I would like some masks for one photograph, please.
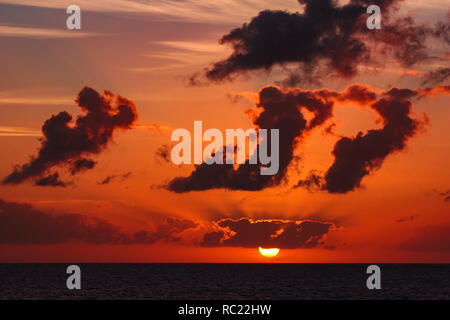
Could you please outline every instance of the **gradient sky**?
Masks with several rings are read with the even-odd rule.
[[[66,30],[66,1],[0,0],[0,177],[6,177],[15,165],[24,163],[38,151],[42,124],[53,115],[65,110],[75,116],[83,113],[74,101],[83,86],[89,86],[100,92],[108,90],[132,100],[137,107],[139,118],[133,130],[117,131],[107,149],[94,157],[98,163],[95,168],[74,176],[63,172],[63,178],[74,182],[66,187],[38,187],[28,181],[18,185],[0,185],[0,199],[4,200],[2,215],[8,210],[31,216],[31,223],[40,226],[42,221],[33,218],[36,211],[50,216],[78,215],[105,220],[120,229],[117,233],[125,235],[144,230],[155,235],[154,243],[95,243],[79,238],[50,241],[0,241],[0,262],[309,262],[450,262],[450,165],[449,96],[428,97],[412,102],[415,116],[426,113],[430,122],[418,135],[408,141],[406,149],[390,154],[381,167],[362,181],[362,187],[345,194],[332,194],[291,188],[312,169],[326,171],[333,161],[332,150],[340,135],[355,136],[358,132],[380,127],[376,114],[368,108],[340,103],[335,108],[336,135],[324,135],[321,129],[315,130],[301,142],[294,153],[302,159],[300,164],[289,166],[287,183],[259,191],[232,191],[220,189],[177,194],[160,187],[175,177],[189,175],[194,166],[175,166],[157,157],[156,152],[163,145],[170,144],[170,133],[177,128],[193,129],[193,120],[202,120],[204,128],[251,128],[252,124],[245,111],[253,106],[252,98],[263,86],[276,84],[285,78],[285,70],[278,66],[270,72],[261,71],[227,82],[202,86],[186,86],[188,76],[231,54],[230,48],[218,44],[218,39],[265,9],[302,10],[295,0],[241,1],[220,0],[212,1],[190,0],[174,1],[74,1],[82,9],[82,28],[79,32]],[[316,246],[281,250],[277,257],[269,260],[260,256],[256,247],[207,247],[200,245],[205,234],[217,230],[216,220],[239,219],[322,222],[334,225]],[[340,91],[354,83],[362,83],[382,91],[395,87],[417,89],[428,71],[438,67],[448,67],[448,47],[438,41],[431,44],[433,54],[442,58],[430,63],[420,63],[408,69],[388,60],[378,68],[366,67],[353,79],[327,78],[320,86],[309,84],[300,86],[308,90],[326,88]],[[447,0],[405,0],[400,11],[426,24],[445,19],[449,8]],[[174,221],[195,222],[195,228],[170,227]],[[13,231],[20,233],[30,232],[25,222]],[[248,99],[230,99],[235,93],[241,93]],[[14,202],[31,205],[15,207]],[[102,184],[109,175],[110,183]],[[44,232],[59,232],[50,228]]]

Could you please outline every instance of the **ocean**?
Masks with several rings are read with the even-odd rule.
[[[77,264],[81,269],[81,290],[67,290],[66,281],[70,275],[66,274],[66,268],[71,264],[0,264],[0,299],[85,299],[120,300],[124,299],[177,300],[268,300],[389,299],[450,299],[450,264],[378,264],[381,269],[381,290],[367,290],[366,281],[370,275],[366,274],[367,264],[158,264]]]

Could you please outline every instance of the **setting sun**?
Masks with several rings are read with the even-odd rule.
[[[271,248],[267,249],[260,247],[259,246],[259,251],[262,256],[270,258],[277,256],[280,250],[281,249],[275,248]]]

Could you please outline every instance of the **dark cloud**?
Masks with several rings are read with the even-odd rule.
[[[65,111],[53,116],[45,122],[42,128],[43,136],[37,156],[33,156],[28,163],[15,167],[12,173],[3,180],[2,184],[19,184],[29,179],[34,179],[40,181],[40,185],[53,185],[45,182],[56,181],[57,176],[51,174],[45,178],[51,169],[63,166],[67,167],[73,176],[83,170],[91,169],[95,166],[96,162],[85,157],[98,154],[105,149],[112,140],[114,131],[118,129],[129,130],[137,119],[137,111],[133,102],[119,95],[115,95],[108,91],[101,94],[89,87],[84,87],[77,96],[76,102],[85,114],[77,117],[76,121],[72,121],[72,116]]]
[[[55,173],[49,175],[36,180],[34,185],[41,186],[61,187],[65,187],[71,184],[70,182],[65,182],[61,180],[60,181],[59,175],[56,171]]]
[[[124,234],[119,227],[103,219],[77,214],[68,214],[54,215],[34,209],[31,205],[7,202],[0,199],[0,244],[55,244],[71,242],[75,241],[93,244],[150,244],[160,240],[169,241],[180,241],[179,234],[186,230],[198,226],[195,222],[188,220],[181,220],[173,218],[167,218],[165,222],[157,227],[155,231],[142,230],[133,234]]]
[[[255,127],[261,129],[272,129],[279,128],[280,138],[279,154],[280,164],[278,173],[272,176],[265,176],[260,174],[261,165],[247,162],[236,167],[225,164],[206,164],[196,165],[194,171],[187,177],[177,177],[170,181],[165,188],[178,193],[222,188],[232,190],[242,190],[255,191],[278,185],[286,181],[286,175],[289,165],[296,165],[294,151],[300,141],[312,130],[333,118],[333,108],[335,103],[353,103],[371,108],[379,117],[383,127],[362,132],[353,137],[340,137],[333,149],[334,162],[323,177],[315,171],[306,178],[299,181],[295,187],[303,187],[311,191],[318,190],[325,190],[331,193],[345,193],[360,187],[363,178],[382,166],[384,160],[388,155],[404,149],[408,140],[418,133],[427,122],[426,116],[420,120],[412,118],[412,106],[409,99],[450,93],[450,86],[438,86],[414,90],[395,88],[379,93],[370,87],[355,83],[341,92],[324,89],[318,90],[288,89],[284,90],[273,86],[267,86],[260,90],[256,112],[250,112]],[[312,114],[311,119],[306,120],[305,112]]]
[[[450,86],[434,86],[432,87],[422,88],[417,90],[402,88],[402,89],[394,87],[389,90],[382,93],[382,96],[386,96],[395,99],[403,99],[418,98],[418,99],[426,97],[435,97],[444,94],[450,94]]]
[[[322,124],[332,116],[333,99],[336,94],[327,90],[310,91],[298,89],[283,90],[273,86],[267,86],[259,91],[259,100],[257,104],[257,115],[254,115],[253,122],[257,129],[279,129],[279,171],[273,175],[260,175],[261,164],[250,164],[248,160],[235,169],[232,164],[215,164],[209,165],[205,163],[195,166],[195,170],[187,177],[177,177],[170,181],[166,187],[168,190],[179,193],[219,188],[234,190],[248,190],[252,191],[261,190],[267,187],[278,185],[284,180],[289,164],[293,161],[295,148],[304,135]],[[301,110],[306,110],[314,116],[308,122]],[[256,152],[260,149],[258,145]]]
[[[335,161],[325,174],[325,183],[324,188],[331,193],[344,193],[351,191],[360,186],[362,178],[369,175],[372,171],[381,167],[385,158],[390,154],[404,149],[409,138],[413,137],[421,126],[421,122],[412,118],[411,104],[409,101],[390,98],[381,98],[370,105],[371,108],[376,111],[381,118],[383,123],[383,129],[373,129],[369,130],[365,133],[360,132],[354,137],[343,137],[337,141],[332,152]]]
[[[332,135],[332,136],[336,135],[335,133],[336,125],[337,127],[336,123],[332,123],[326,127],[322,132],[323,135]]]
[[[296,185],[292,188],[303,188],[311,192],[314,192],[320,190],[323,186],[323,178],[316,170],[312,170],[309,174],[305,179],[300,179]]]
[[[248,23],[244,23],[242,27],[234,29],[220,39],[220,44],[232,46],[233,51],[227,59],[217,62],[203,74],[192,75],[189,84],[196,85],[201,82],[200,78],[204,77],[209,81],[220,81],[232,79],[241,74],[256,70],[270,70],[273,66],[294,63],[298,64],[298,71],[293,73],[282,84],[297,84],[310,77],[318,68],[325,66],[322,71],[325,75],[334,74],[339,77],[350,78],[357,74],[359,65],[380,63],[388,55],[404,66],[410,66],[418,62],[423,62],[429,57],[425,43],[426,39],[431,36],[442,38],[448,37],[447,29],[448,23],[438,23],[435,28],[416,24],[411,17],[397,17],[398,5],[402,0],[352,0],[342,6],[332,0],[298,0],[304,7],[303,13],[291,13],[284,11],[262,11]],[[366,12],[368,5],[377,5],[381,8],[382,25],[380,30],[370,30],[365,26],[369,16]],[[313,80],[318,81],[320,77],[314,76]]]
[[[376,99],[376,93],[370,87],[359,84],[353,84],[345,89],[342,93],[335,94],[338,101],[343,102],[347,102],[347,101],[359,103],[360,105],[364,105],[369,103]]]
[[[110,175],[108,176],[100,182],[99,183],[99,184],[104,185],[112,183],[112,182],[117,180],[121,182],[122,182],[131,177],[132,173],[130,172],[126,172],[128,173],[117,175]]]
[[[299,248],[315,248],[324,244],[325,237],[335,226],[331,223],[308,221],[263,220],[255,220],[244,218],[242,219],[224,219],[216,222],[217,231],[210,232],[205,234],[201,245],[208,247],[216,247],[220,246],[239,247],[254,248],[256,247],[294,249]]]
[[[379,129],[370,129],[366,133],[360,132],[355,137],[341,137],[336,143],[333,150],[334,161],[323,177],[313,172],[306,178],[299,181],[295,187],[303,187],[309,190],[325,190],[331,193],[346,193],[360,187],[363,178],[381,167],[387,156],[395,152],[403,150],[406,146],[408,140],[418,133],[421,128],[427,123],[427,118],[420,120],[412,118],[412,105],[409,99],[415,97],[434,96],[440,94],[446,94],[450,92],[448,86],[442,86],[415,90],[394,88],[382,93],[379,99],[370,88],[359,85],[353,85],[345,90],[342,94],[338,95],[337,100],[344,102],[349,101],[357,102],[361,105],[367,105],[379,115],[383,127]]]
[[[192,191],[197,191],[223,188],[233,190],[243,190],[256,191],[281,182],[282,176],[278,174],[272,176],[260,174],[260,166],[256,164],[249,164],[248,161],[244,164],[240,165],[238,169],[234,169],[233,164],[215,164],[209,165],[205,163],[195,166],[195,170],[187,177],[176,177],[169,182],[164,188],[177,193],[182,193]]]
[[[394,99],[409,99],[418,95],[418,92],[415,90],[404,88],[401,89],[396,87],[394,87],[389,90],[383,93],[383,95],[387,96]]]
[[[165,162],[169,162],[171,161],[170,154],[170,146],[167,144],[166,144],[159,146],[155,153],[157,159],[161,159]]]
[[[71,170],[71,174],[74,175],[82,171],[87,170],[94,168],[97,163],[98,162],[89,159],[81,158],[73,162],[73,164]]]

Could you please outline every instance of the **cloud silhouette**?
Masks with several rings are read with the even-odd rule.
[[[38,179],[35,181],[35,185],[40,186],[62,187],[65,187],[72,183],[68,182],[65,182],[61,180],[60,181],[59,175],[56,171],[55,173],[49,175]]]
[[[297,0],[304,9],[302,13],[293,13],[268,10],[262,11],[250,21],[222,36],[219,44],[230,45],[233,51],[229,57],[215,63],[202,74],[198,73],[191,77],[191,84],[203,83],[198,79],[204,77],[209,81],[217,82],[232,79],[241,74],[256,70],[270,70],[273,66],[294,63],[298,64],[298,71],[290,74],[288,79],[283,81],[283,85],[295,85],[301,82],[316,82],[320,80],[320,76],[333,74],[339,77],[350,78],[358,74],[358,66],[366,64],[376,64],[388,56],[404,66],[410,66],[430,58],[425,42],[430,37],[440,38],[448,45],[448,21],[438,23],[433,27],[416,24],[411,17],[401,17],[397,16],[399,0],[352,0],[344,5],[332,0]],[[381,9],[383,27],[379,30],[370,30],[365,26],[369,16],[366,11],[369,5],[378,5]],[[323,70],[317,75],[320,66]]]
[[[215,222],[217,231],[206,233],[200,245],[208,247],[216,247],[223,246],[253,248],[257,247],[293,249],[302,248],[314,248],[324,245],[325,235],[335,228],[333,223],[309,221],[267,220],[255,220],[246,218],[240,219],[225,219]]]
[[[128,172],[123,174],[117,175],[109,175],[102,180],[99,184],[104,185],[106,185],[118,180],[118,181],[122,182],[131,177],[132,173],[130,172]]]
[[[427,117],[421,120],[412,118],[412,106],[410,98],[415,97],[433,96],[450,93],[449,86],[440,86],[415,90],[394,88],[381,93],[381,97],[377,98],[376,94],[368,88],[360,85],[352,85],[336,98],[342,102],[350,101],[358,103],[362,106],[366,105],[376,112],[380,118],[383,126],[381,129],[370,129],[366,133],[360,132],[354,137],[342,137],[335,143],[332,153],[334,157],[334,161],[323,177],[314,172],[304,179],[300,180],[294,188],[301,187],[311,190],[325,190],[331,193],[346,193],[360,187],[363,178],[381,167],[386,157],[395,152],[405,149],[408,140],[417,134],[422,127],[427,123]]]
[[[115,95],[108,91],[101,94],[89,87],[83,87],[75,101],[85,114],[77,117],[76,121],[72,121],[72,116],[65,111],[53,116],[45,122],[42,128],[43,136],[37,156],[33,156],[28,163],[15,167],[12,173],[3,179],[2,183],[6,185],[19,184],[29,179],[35,179],[37,185],[65,186],[66,184],[57,180],[59,174],[55,173],[48,175],[51,169],[63,166],[68,167],[72,176],[84,170],[92,169],[95,165],[95,161],[86,157],[98,154],[105,149],[112,140],[114,131],[121,129],[126,130],[131,129],[137,118],[137,111],[133,102],[119,95]]]
[[[280,184],[286,176],[288,167],[294,158],[294,151],[298,143],[308,132],[321,125],[332,116],[333,99],[336,94],[327,90],[310,91],[298,89],[283,90],[274,86],[268,86],[261,89],[259,93],[259,100],[256,105],[257,111],[251,115],[255,129],[279,129],[279,171],[273,175],[260,175],[261,164],[250,164],[248,160],[235,169],[232,164],[213,164],[209,165],[205,163],[195,166],[195,170],[187,177],[178,177],[171,180],[165,188],[176,193],[222,188],[233,190],[244,190],[255,191]],[[302,112],[305,110],[312,114],[312,118],[308,121]],[[260,151],[258,145],[255,153]]]
[[[435,190],[433,191],[438,195],[442,197],[445,202],[450,202],[450,189],[449,189],[445,191],[441,191]]]
[[[391,154],[404,149],[409,139],[415,136],[427,122],[426,116],[422,119],[413,119],[411,98],[432,97],[450,93],[450,86],[440,86],[417,89],[418,90],[395,88],[385,91],[380,91],[361,84],[353,84],[341,92],[327,89],[315,90],[293,89],[283,89],[273,86],[266,86],[259,91],[255,110],[249,113],[256,129],[279,129],[280,140],[279,151],[280,166],[278,172],[271,176],[260,175],[261,164],[250,164],[248,160],[236,167],[230,164],[198,164],[188,177],[177,177],[169,181],[165,188],[176,193],[217,189],[256,191],[279,185],[286,180],[288,167],[295,162],[294,152],[298,145],[312,130],[325,124],[328,120],[333,119],[333,110],[335,103],[347,104],[352,103],[373,109],[380,118],[383,128],[369,130],[365,133],[360,132],[354,137],[340,137],[332,151],[335,160],[323,177],[315,170],[305,179],[300,180],[295,187],[304,187],[311,191],[318,190],[325,190],[331,193],[345,193],[360,187],[363,178],[382,166],[384,159]]]

